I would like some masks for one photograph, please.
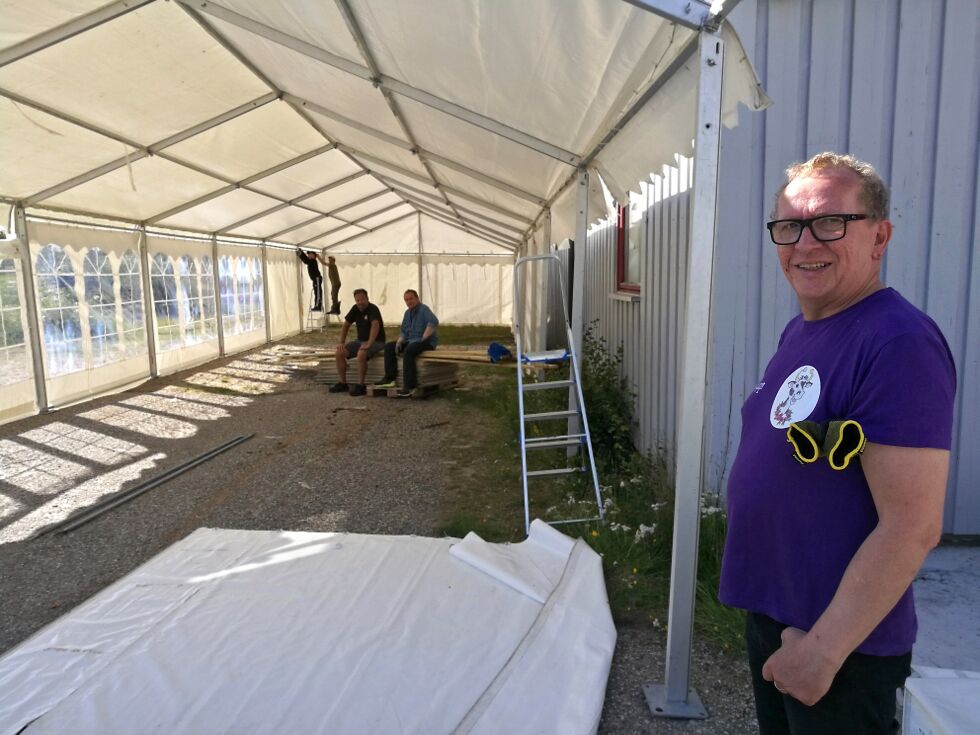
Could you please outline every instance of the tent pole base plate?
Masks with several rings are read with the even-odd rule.
[[[708,719],[708,713],[694,689],[689,689],[687,701],[668,701],[666,685],[657,684],[645,684],[643,689],[651,714],[656,717],[663,717],[681,719]]]

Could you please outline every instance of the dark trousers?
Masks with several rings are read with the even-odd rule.
[[[313,293],[314,293],[314,302],[313,309],[322,309],[322,301],[323,291],[322,287],[323,279],[321,275],[311,276]]]
[[[435,349],[429,340],[419,341],[406,344],[403,354],[404,377],[403,386],[404,390],[411,390],[417,387],[417,371],[416,360],[418,355],[422,352]],[[396,348],[397,343],[393,341],[385,344],[385,382],[397,379],[398,370]]]
[[[854,653],[846,659],[825,696],[810,708],[792,697],[778,692],[773,683],[762,679],[762,668],[767,659],[781,646],[781,632],[787,626],[764,615],[749,612],[746,621],[746,639],[758,720],[761,735],[871,735],[899,733],[899,726],[896,720],[896,690],[902,686],[910,673],[911,652],[896,656],[876,656]]]
[[[339,313],[340,309],[339,297],[339,293],[341,285],[339,282],[335,284],[331,283],[331,311],[334,312]]]

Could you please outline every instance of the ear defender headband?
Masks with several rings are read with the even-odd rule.
[[[853,458],[864,452],[867,441],[861,425],[855,420],[848,419],[819,423],[807,421],[794,422],[787,431],[787,440],[793,448],[793,457],[802,465],[813,464],[820,456],[826,456],[832,469],[839,471],[846,469]]]

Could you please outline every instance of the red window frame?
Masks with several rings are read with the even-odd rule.
[[[616,260],[616,275],[617,291],[639,294],[641,289],[639,283],[626,282],[626,270],[628,260],[627,245],[629,233],[629,208],[617,204]]]

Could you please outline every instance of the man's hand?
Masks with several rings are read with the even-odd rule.
[[[793,697],[805,705],[811,706],[817,703],[828,691],[842,663],[833,660],[813,642],[812,638],[803,631],[793,627],[788,627],[781,632],[782,646],[765,663],[762,670],[763,679],[772,681],[778,690]]]

